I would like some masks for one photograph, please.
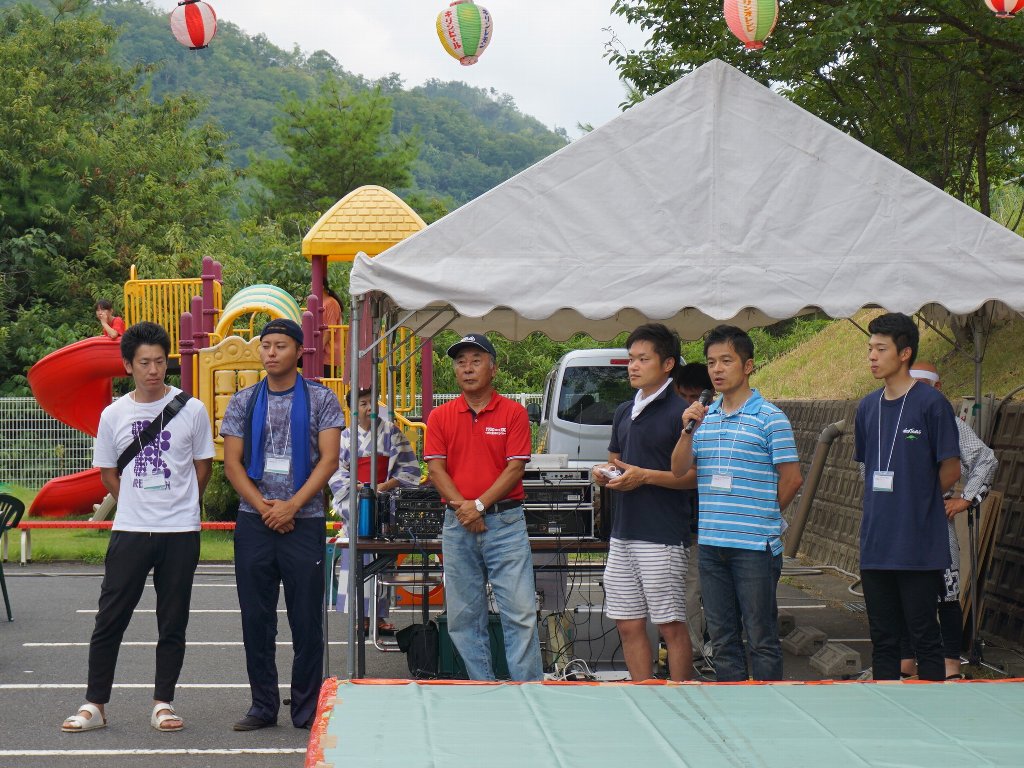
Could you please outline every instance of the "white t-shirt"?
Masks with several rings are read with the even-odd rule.
[[[200,510],[198,486],[194,461],[214,457],[214,447],[209,417],[202,403],[193,397],[164,427],[154,440],[143,448],[123,471],[113,530],[143,532],[183,532],[200,530]],[[136,404],[132,395],[122,397],[105,409],[101,416],[94,452],[93,467],[116,468],[119,456],[163,410],[181,390],[170,386],[168,393],[157,402]]]

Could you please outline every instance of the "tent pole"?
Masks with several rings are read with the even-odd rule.
[[[433,407],[433,352],[432,339],[428,339],[422,347],[421,358],[421,377],[420,381],[421,403],[420,420],[425,423]]]
[[[356,564],[359,557],[357,541],[358,527],[358,496],[350,479],[350,486],[348,502],[348,547],[349,551],[348,592],[349,625],[348,642],[348,679],[357,679],[357,644],[356,632],[362,630],[362,602],[359,598],[356,580]],[[359,322],[362,306],[362,297],[352,295],[350,321],[350,371],[349,406],[350,420],[356,421],[358,412],[359,360]],[[358,458],[358,430],[350,423],[350,455]]]
[[[370,391],[370,452],[369,483],[371,503],[371,521],[376,514],[378,475],[376,463],[377,457],[379,378],[379,366],[380,362],[379,343],[375,341],[370,348],[370,379],[368,383]],[[358,463],[357,411],[358,403],[358,391],[353,387],[353,434],[356,438],[353,442],[352,462]],[[370,308],[371,336],[375,337],[380,324],[379,301],[370,299]],[[365,641],[358,645],[358,666],[360,678],[366,673]],[[365,582],[356,585],[360,599],[359,604],[362,612]],[[358,527],[350,528],[350,536],[357,539]],[[358,631],[362,631],[362,625],[366,619],[360,614]],[[370,600],[376,600],[376,591],[370,596]],[[356,484],[351,482],[350,487],[355,488]],[[376,609],[370,609],[372,614]]]
[[[980,317],[976,317],[973,329],[974,362],[975,366],[975,399],[972,411],[973,428],[980,437],[984,435],[981,422],[982,418],[982,379],[983,343],[983,333]]]

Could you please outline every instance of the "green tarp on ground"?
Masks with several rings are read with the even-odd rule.
[[[394,766],[404,768],[557,768],[613,766],[617,768],[753,766],[768,768],[842,768],[846,766],[945,768],[1024,767],[1024,682],[971,682],[944,684],[873,683],[736,685],[694,684],[623,685],[619,684],[429,684],[404,681],[340,682],[321,743],[323,764],[338,767]]]

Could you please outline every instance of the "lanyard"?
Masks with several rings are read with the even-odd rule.
[[[902,397],[902,398],[891,448],[887,463],[884,471],[888,472],[890,467],[896,441],[898,437],[900,423],[903,411],[910,388]],[[884,394],[884,389],[880,394],[879,398],[878,415],[878,468],[880,472],[882,468],[880,463],[882,446],[881,439],[881,421],[882,401]],[[915,386],[912,384],[911,389]]]
[[[267,424],[271,450],[272,455],[277,456],[288,455],[288,450],[290,446],[290,419],[287,423],[288,429],[286,433],[286,441],[284,447],[284,453],[278,453],[276,447],[273,433],[270,403],[268,401],[267,416]]]
[[[734,452],[735,444],[738,433],[742,432],[739,416],[750,397],[748,397],[744,402],[734,413],[737,417],[736,427],[731,430],[732,434],[732,438],[728,460],[724,468],[726,471],[731,470],[731,464]],[[722,432],[725,431],[726,418],[729,414],[725,412],[724,407],[720,407],[719,412],[721,416],[720,423],[720,427],[718,431],[718,455],[722,456],[721,440],[722,442]]]

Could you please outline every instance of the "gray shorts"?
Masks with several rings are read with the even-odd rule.
[[[686,581],[688,558],[687,549],[681,545],[669,545],[611,538],[609,546],[609,553],[604,576],[605,600],[605,614],[610,618],[620,620],[642,619],[648,616],[654,624],[686,621]]]

